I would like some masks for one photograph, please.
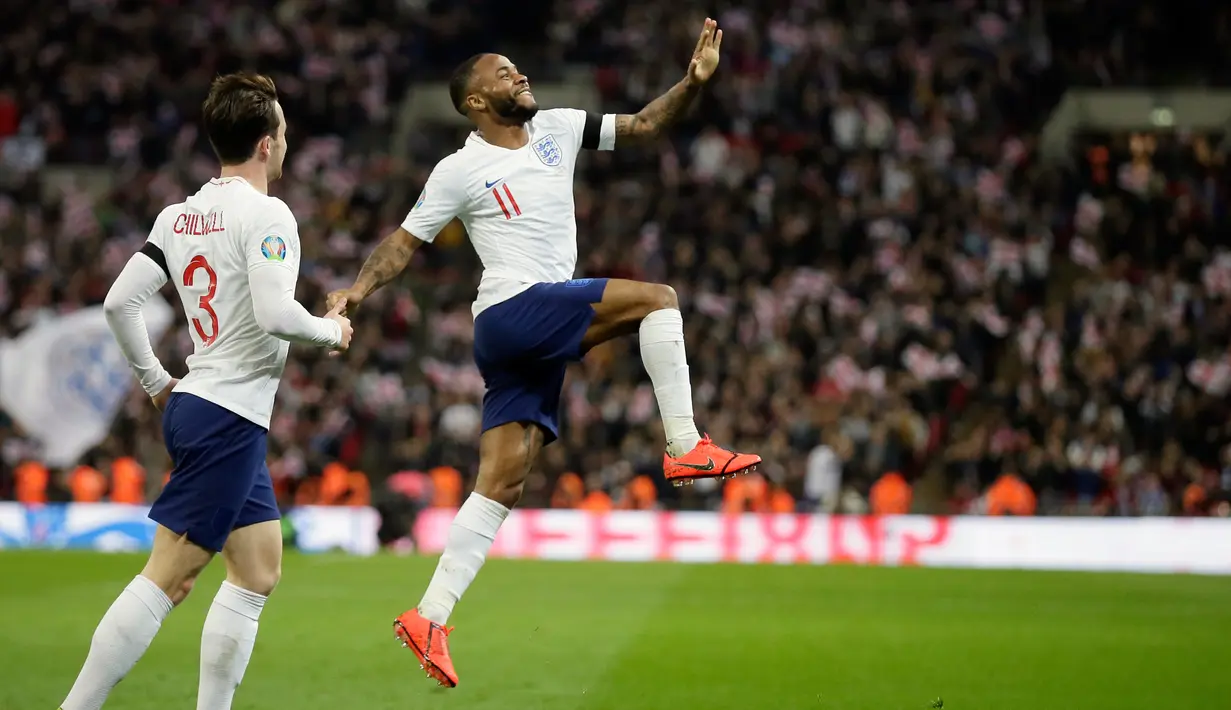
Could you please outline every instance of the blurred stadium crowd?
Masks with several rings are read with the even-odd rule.
[[[1044,12],[1030,2],[824,2],[785,0],[721,8],[716,15],[726,37],[721,74],[686,121],[655,149],[591,155],[578,171],[579,276],[618,276],[671,283],[683,303],[699,428],[766,459],[762,479],[680,493],[660,484],[662,434],[634,341],[605,346],[572,371],[566,389],[564,438],[548,449],[526,493],[526,504],[845,511],[1132,515],[1228,515],[1231,486],[1229,184],[1223,135],[1179,132],[1080,135],[1069,164],[1047,165],[1039,158],[1039,129],[1065,89],[1182,80],[1191,65],[1229,77],[1218,41],[1231,38],[1227,9],[1200,13],[1217,37],[1173,51],[1165,8],[1090,1]],[[192,192],[217,170],[194,120],[211,76],[246,66],[275,76],[290,125],[289,169],[275,190],[298,216],[305,253],[299,300],[320,311],[325,291],[349,283],[372,244],[401,220],[435,161],[461,144],[457,127],[419,126],[407,154],[389,154],[395,108],[419,80],[438,79],[468,53],[498,47],[532,77],[569,62],[590,64],[606,112],[634,112],[681,76],[703,8],[695,2],[572,0],[527,3],[394,1],[73,0],[48,9],[23,0],[1,10],[0,72],[0,337],[12,337],[42,318],[98,303],[162,206]],[[470,358],[470,304],[479,273],[465,237],[454,228],[355,318],[356,342],[344,359],[294,347],[271,431],[271,466],[289,501],[365,500],[363,471],[377,496],[392,486],[445,504],[474,471],[482,384]],[[135,388],[108,440],[84,462],[106,476],[115,457],[133,457],[156,484],[167,466],[154,410]],[[38,456],[37,446],[0,417],[0,497],[15,496],[17,470]],[[73,180],[47,181],[49,171],[70,164],[105,169],[111,187],[97,195]],[[171,371],[181,370],[191,343],[179,323],[157,348]],[[51,473],[52,489],[76,490],[67,471]]]

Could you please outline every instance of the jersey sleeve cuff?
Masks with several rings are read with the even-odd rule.
[[[342,346],[342,331],[341,324],[329,318],[325,318],[326,329],[329,335],[330,339],[329,345],[336,348]]]
[[[162,392],[171,382],[173,378],[165,369],[160,366],[146,374],[141,380],[141,384],[148,396],[153,397]]]
[[[432,243],[443,227],[434,231],[430,229],[426,229],[416,223],[414,219],[414,211],[412,211],[400,225],[401,229],[408,233],[413,237],[425,243]]]
[[[598,146],[598,150],[609,151],[613,150],[615,146],[616,136],[616,118],[614,114],[605,114],[602,118],[599,134]]]

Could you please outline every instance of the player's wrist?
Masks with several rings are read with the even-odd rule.
[[[324,318],[327,324],[329,336],[328,346],[334,348],[340,347],[343,342],[343,331],[340,323],[332,318]]]
[[[158,371],[143,379],[142,384],[143,388],[149,397],[155,397],[166,389],[171,383],[173,379],[171,375],[165,369],[159,368]]]

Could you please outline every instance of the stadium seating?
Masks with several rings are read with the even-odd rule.
[[[730,9],[717,17],[727,35],[719,80],[676,131],[657,147],[590,157],[577,177],[581,275],[659,280],[677,288],[685,315],[698,422],[717,439],[764,456],[763,478],[725,492],[702,486],[683,494],[661,484],[661,432],[634,341],[604,346],[571,372],[565,395],[563,439],[548,449],[525,494],[528,505],[598,505],[760,510],[899,511],[1012,514],[1225,515],[1231,510],[1230,273],[1227,147],[1218,131],[1085,131],[1071,139],[1061,160],[1043,160],[1043,127],[1066,89],[1160,80],[1189,66],[1123,50],[1158,38],[1130,24],[1121,42],[1065,29],[1098,17],[1038,16],[982,14],[964,3],[835,3],[822,18],[805,2],[788,12]],[[14,337],[39,319],[98,303],[160,208],[206,180],[215,168],[193,119],[212,74],[247,65],[274,74],[291,127],[288,175],[274,188],[299,218],[305,254],[299,299],[322,310],[325,291],[348,283],[372,244],[401,220],[433,164],[465,135],[456,125],[415,125],[397,142],[399,107],[469,52],[511,44],[499,33],[467,33],[474,8],[433,23],[406,2],[403,15],[374,17],[369,3],[265,2],[228,13],[199,2],[118,4],[108,13],[86,13],[87,1],[40,15],[25,31],[0,37],[0,337]],[[294,348],[271,431],[271,464],[287,501],[311,501],[328,466],[351,485],[328,501],[369,500],[369,491],[347,476],[362,470],[378,492],[392,474],[448,468],[467,480],[474,472],[481,382],[470,358],[470,302],[477,279],[476,261],[455,224],[399,283],[364,305],[349,356],[337,360]],[[647,0],[592,8],[586,3],[516,3],[546,20],[514,30],[510,56],[554,82],[560,63],[586,63],[603,112],[633,112],[679,76],[691,45],[692,16],[661,22]],[[108,475],[116,458],[135,458],[155,487],[167,468],[154,411],[136,388],[107,438],[83,463]],[[52,498],[72,495],[68,471],[16,473],[39,456],[38,447],[0,414],[0,498],[32,495],[29,481],[44,480]],[[192,343],[178,326],[157,347],[176,373]],[[621,33],[597,31],[617,13]]]

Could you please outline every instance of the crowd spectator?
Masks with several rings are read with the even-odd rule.
[[[762,472],[723,491],[701,485],[682,493],[661,486],[662,437],[651,390],[631,341],[604,345],[571,372],[565,391],[563,436],[528,482],[526,504],[603,508],[662,506],[723,509],[1125,515],[1227,515],[1231,508],[1231,358],[1231,253],[1228,249],[1227,150],[1221,136],[1182,132],[1079,136],[1070,165],[1045,164],[1038,152],[1038,130],[1065,88],[1162,81],[1202,64],[1211,77],[1228,63],[1216,40],[1229,38],[1231,12],[1211,9],[1204,39],[1159,58],[1166,7],[1089,2],[1049,11],[1027,2],[792,2],[726,7],[716,15],[725,36],[722,74],[672,136],[653,149],[591,155],[577,172],[580,276],[620,276],[671,283],[683,306],[698,422],[717,439],[764,456]],[[348,284],[370,246],[400,220],[433,163],[461,140],[456,128],[422,126],[411,155],[387,155],[392,110],[417,79],[489,46],[526,48],[521,68],[588,62],[607,112],[634,112],[680,76],[700,17],[698,3],[531,2],[523,19],[499,25],[478,6],[310,0],[142,2],[72,2],[36,14],[28,1],[0,10],[25,30],[0,38],[0,336],[12,336],[42,317],[97,303],[162,206],[194,190],[216,170],[193,121],[211,76],[243,66],[273,73],[291,125],[290,169],[275,189],[298,216],[305,252],[300,301],[320,307],[325,291]],[[271,430],[271,466],[289,501],[338,481],[335,497],[357,496],[350,473],[413,484],[427,501],[435,468],[450,467],[464,481],[474,475],[482,382],[469,356],[476,261],[456,225],[413,263],[410,276],[364,303],[345,359],[293,348]],[[161,477],[164,467],[153,408],[135,391],[92,466],[130,455]],[[39,175],[52,164],[106,166],[114,187],[96,197],[80,186],[50,187]],[[0,488],[37,449],[1,423]],[[165,364],[180,369],[192,343],[180,327],[159,345]]]

